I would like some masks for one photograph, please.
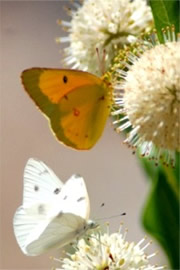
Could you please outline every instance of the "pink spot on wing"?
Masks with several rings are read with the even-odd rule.
[[[80,115],[80,111],[78,109],[74,108],[73,111],[74,116],[79,116]]]

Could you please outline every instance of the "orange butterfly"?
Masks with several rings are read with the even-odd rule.
[[[41,68],[31,68],[22,72],[22,82],[26,91],[34,101],[38,107],[48,118],[52,129],[58,140],[66,145],[79,150],[86,150],[92,148],[102,134],[111,106],[111,95],[112,91],[110,85],[107,80],[107,76],[100,78],[87,72],[72,70]]]

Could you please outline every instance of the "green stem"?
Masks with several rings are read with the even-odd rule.
[[[129,33],[130,32],[119,32],[115,34],[113,34],[106,30],[101,30],[101,31],[109,36],[106,41],[105,40],[104,46],[107,46],[111,41],[122,37],[126,37],[133,34]]]

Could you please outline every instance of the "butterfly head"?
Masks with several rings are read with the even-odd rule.
[[[96,222],[92,220],[88,220],[87,222],[87,226],[89,230],[93,229],[97,229],[95,228],[99,227],[99,224]]]

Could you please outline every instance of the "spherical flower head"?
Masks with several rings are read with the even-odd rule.
[[[87,241],[83,239],[79,240],[77,244],[75,254],[68,254],[68,256],[62,260],[62,264],[61,268],[57,268],[57,270],[65,270],[69,269],[74,270],[119,270],[117,269],[125,270],[129,270],[133,269],[144,270],[163,269],[164,267],[160,266],[160,267],[150,264],[149,259],[157,254],[155,253],[148,256],[144,251],[150,244],[150,242],[146,244],[142,247],[142,243],[144,242],[146,238],[144,238],[136,244],[133,242],[129,242],[125,240],[127,232],[126,230],[124,234],[121,233],[122,226],[121,224],[119,232],[110,234],[108,229],[106,233],[104,233],[99,230],[98,234],[91,234]]]
[[[180,109],[180,42],[176,41],[174,32],[167,29],[167,37],[164,32],[164,37],[166,40],[165,44],[145,42],[139,44],[139,50],[135,56],[130,52],[127,61],[125,65],[128,71],[119,70],[121,81],[116,84],[115,97],[115,102],[116,110],[114,113],[117,117],[121,112],[125,116],[115,123],[117,124],[117,131],[123,130],[127,128],[132,128],[129,133],[125,142],[135,149],[139,147],[142,155],[148,156],[158,161],[161,157],[166,165],[170,163],[174,166],[175,151],[180,151],[180,129],[179,125]],[[172,39],[167,39],[168,35]]]
[[[69,37],[57,39],[62,42],[65,41],[69,41],[69,47],[65,48],[65,53],[67,56],[65,59],[65,63],[72,66],[72,68],[76,68],[98,74],[99,70],[96,49],[103,53],[104,49],[106,50],[106,66],[107,68],[119,48],[123,47],[123,45],[134,41],[139,34],[143,31],[148,30],[152,27],[152,16],[151,11],[145,0],[133,0],[135,1],[127,0],[87,0],[75,11],[71,12],[72,18],[71,23],[60,21],[62,25],[68,29]]]

